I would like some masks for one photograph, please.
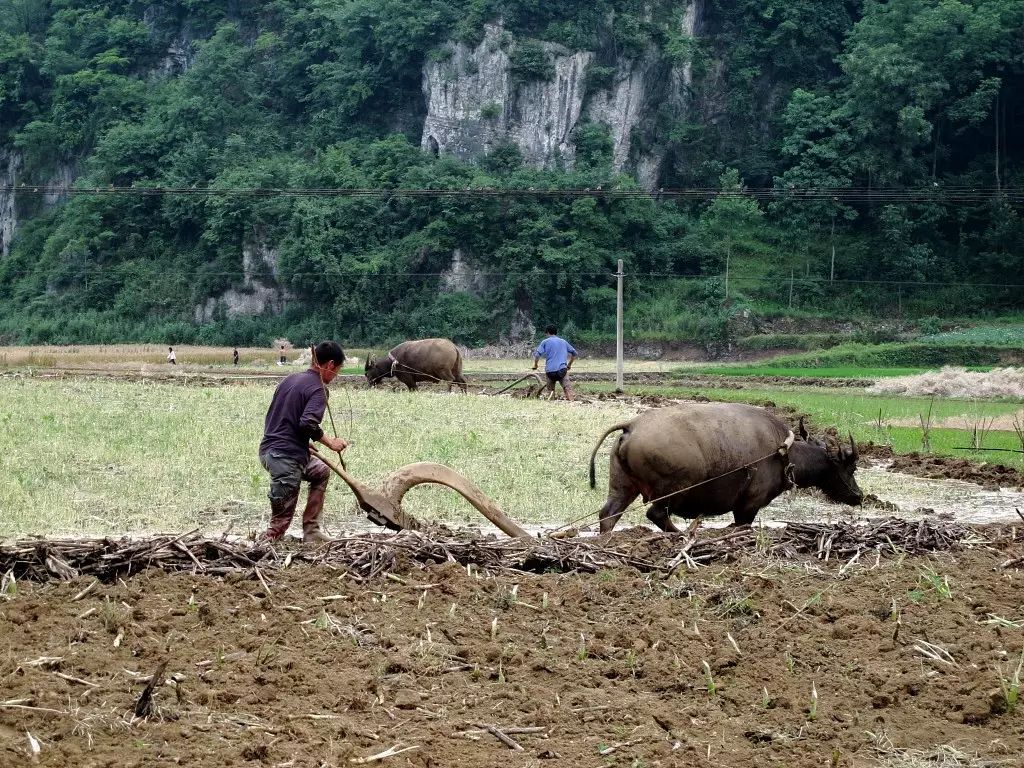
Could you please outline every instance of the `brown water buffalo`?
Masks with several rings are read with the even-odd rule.
[[[761,408],[742,404],[706,403],[651,410],[605,431],[592,452],[590,463],[590,486],[595,487],[595,455],[609,433],[622,430],[611,454],[608,498],[599,513],[601,533],[611,531],[625,509],[639,495],[651,505],[646,516],[664,531],[678,531],[669,518],[673,515],[685,518],[733,513],[735,525],[751,525],[758,511],[795,484],[802,487],[817,486],[833,501],[854,505],[861,504],[862,493],[854,478],[858,453],[851,437],[851,447],[828,448],[824,442],[808,439],[801,421],[799,441],[784,423]]]
[[[387,356],[375,361],[368,357],[365,366],[365,374],[371,386],[376,386],[383,378],[394,377],[407,386],[408,390],[417,390],[417,382],[432,382],[447,383],[449,393],[454,383],[460,386],[463,392],[467,393],[467,383],[462,373],[462,357],[457,347],[450,340],[441,338],[405,341],[391,349]]]

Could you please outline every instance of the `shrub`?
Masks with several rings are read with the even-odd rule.
[[[518,43],[511,53],[509,69],[514,80],[521,83],[536,81],[545,81],[553,79],[555,75],[555,68],[550,56],[541,43],[535,40],[525,40]]]

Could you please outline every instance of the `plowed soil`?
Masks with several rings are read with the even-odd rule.
[[[94,588],[74,601],[92,580],[45,584],[19,583],[0,604],[0,766],[28,765],[34,738],[43,766],[343,766],[394,748],[416,747],[372,764],[386,766],[824,766],[868,766],[895,747],[930,749],[949,744],[963,752],[1018,765],[1024,750],[1024,704],[1008,713],[999,678],[1009,679],[1024,646],[1024,592],[1020,567],[1002,565],[1024,555],[1020,543],[1000,552],[982,548],[928,558],[868,559],[849,565],[747,558],[726,567],[684,571],[666,579],[618,569],[587,576],[471,573],[453,563],[422,568],[410,562],[397,573],[362,585],[323,565],[263,571],[267,583],[237,575],[167,574],[156,569]],[[133,715],[147,676],[165,662],[147,718]],[[500,742],[485,726],[504,728],[523,751]]]
[[[1001,488],[1024,488],[1024,474],[1018,469],[1001,464],[974,461],[964,458],[927,455],[916,452],[896,455],[889,446],[870,443],[858,443],[858,449],[862,457],[868,457],[890,461],[889,470],[926,478],[959,480],[974,483],[990,490]]]

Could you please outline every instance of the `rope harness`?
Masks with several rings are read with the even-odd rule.
[[[462,385],[462,383],[452,380],[443,379],[415,368],[399,361],[389,352],[388,357],[392,362],[391,368],[388,375],[395,378],[396,370],[400,365],[404,370],[401,372],[409,372],[423,376],[439,383]]]
[[[784,476],[789,482],[793,482],[792,478],[795,469],[792,463],[788,461],[788,446],[784,445],[770,453],[741,466],[711,478],[699,482],[692,485],[645,502],[652,505],[661,501],[738,472],[754,468],[747,481],[747,486],[752,481],[753,475],[757,470],[755,465],[772,457],[779,456],[787,460],[784,469]]]
[[[330,404],[328,391],[326,384],[323,379],[323,373],[319,362],[316,355],[315,345],[310,346],[312,363],[318,374],[331,427],[334,437],[337,438],[338,436]],[[336,451],[342,469],[347,469],[344,459],[340,451]]]

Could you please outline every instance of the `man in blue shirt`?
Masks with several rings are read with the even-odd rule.
[[[572,364],[576,358],[577,352],[567,341],[557,336],[556,326],[550,325],[545,328],[546,336],[534,352],[534,359],[533,370],[537,370],[539,360],[542,356],[545,360],[545,372],[548,380],[544,392],[549,388],[554,395],[556,383],[560,382],[567,401],[573,401],[572,386],[568,373]]]

